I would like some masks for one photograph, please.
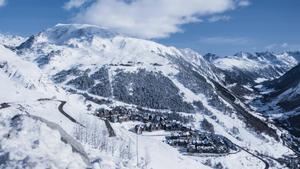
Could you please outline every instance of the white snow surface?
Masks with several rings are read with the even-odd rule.
[[[9,111],[1,112],[0,117],[0,131],[1,153],[6,154],[8,159],[4,162],[0,164],[0,168],[4,167],[7,168],[30,168],[34,169],[49,168],[57,169],[66,168],[71,168],[78,169],[87,167],[87,165],[80,156],[79,154],[73,152],[71,146],[67,144],[62,141],[59,132],[50,128],[44,123],[40,121],[24,116],[23,120],[19,122],[14,121],[13,125],[10,120],[16,113],[17,109],[13,111]]]
[[[40,117],[59,125],[70,135],[77,139],[84,147],[90,159],[90,168],[113,169],[133,169],[144,168],[163,169],[167,168],[178,169],[202,169],[214,167],[220,162],[223,166],[232,169],[244,168],[249,169],[263,168],[264,164],[258,159],[243,151],[227,156],[217,157],[213,156],[199,157],[182,155],[177,149],[166,144],[163,137],[150,136],[157,134],[171,134],[160,131],[138,136],[128,130],[138,122],[131,122],[119,124],[112,124],[118,137],[109,138],[107,130],[103,121],[91,115],[93,111],[88,111],[86,107],[89,103],[96,107],[93,103],[85,102],[81,95],[71,94],[49,80],[51,76],[61,71],[76,67],[82,70],[90,69],[93,73],[99,66],[112,64],[117,65],[115,68],[111,67],[111,72],[119,68],[128,71],[135,71],[141,68],[162,73],[171,79],[184,95],[184,99],[189,102],[201,101],[205,108],[209,109],[216,118],[215,120],[201,112],[195,114],[194,127],[201,130],[199,124],[205,117],[214,126],[216,134],[224,135],[234,143],[247,148],[253,152],[257,152],[278,158],[293,153],[288,148],[268,136],[259,137],[252,131],[247,128],[245,123],[238,118],[236,114],[229,114],[220,111],[209,105],[209,99],[202,94],[195,94],[173,78],[179,71],[176,66],[170,62],[169,56],[180,58],[192,63],[196,67],[200,67],[205,78],[217,79],[221,78],[213,73],[210,63],[206,62],[200,54],[188,49],[182,50],[171,47],[167,47],[154,42],[132,38],[108,31],[105,29],[89,25],[73,25],[59,24],[35,36],[31,48],[23,50],[20,56],[0,45],[0,103],[10,102],[12,107],[0,110],[0,130],[1,138],[0,147],[4,145],[4,149],[11,152],[14,158],[29,156],[42,168],[49,165],[55,168],[82,168],[86,165],[77,153],[72,151],[71,146],[61,141],[59,132],[49,128],[44,123],[30,119],[24,121],[24,131],[9,139],[1,137],[10,130],[8,122],[12,116],[19,113],[28,114]],[[234,66],[242,66],[246,69],[257,68],[255,63],[247,58],[224,59],[219,61],[221,67],[228,69]],[[58,109],[60,99],[67,102],[63,109],[71,116],[87,127],[85,129],[67,119]],[[37,58],[47,55],[54,51],[58,51],[50,59],[48,64],[38,67],[35,63]],[[31,147],[34,140],[39,140],[41,146],[35,150]],[[234,127],[239,129],[239,134],[233,134],[232,130]],[[284,168],[280,164],[276,164],[271,168]],[[132,67],[122,67],[121,64],[132,64]],[[42,98],[52,98],[51,100],[37,101]],[[211,160],[210,166],[203,165]],[[152,65],[156,63],[162,65],[158,67]],[[117,105],[125,103],[113,102]],[[293,63],[287,59],[287,63]]]
[[[26,38],[20,37],[22,36],[10,35],[4,34],[0,34],[0,45],[4,45],[14,47],[19,45],[26,40],[24,39]]]
[[[0,46],[0,67],[1,65],[0,74],[0,79],[2,83],[0,93],[2,97],[0,98],[0,102],[21,101],[32,99],[36,99],[41,96],[45,96],[50,97],[55,96],[59,96],[58,92],[63,92],[63,90],[58,90],[55,86],[41,70],[34,64],[30,62],[23,60],[14,53],[8,49],[1,45]]]
[[[272,67],[276,67],[276,66],[292,68],[292,67],[297,65],[298,61],[287,53],[279,54],[272,54],[276,57],[271,59],[266,57],[258,56],[251,56],[250,54],[241,52],[237,55],[234,56],[220,57],[213,61],[213,64],[218,67],[225,70],[231,70],[235,68],[236,68],[249,71],[256,71],[261,70],[265,68]]]
[[[174,75],[178,73],[178,71],[175,65],[171,63],[169,56],[180,58],[192,63],[195,66],[202,68],[204,74],[214,79],[217,79],[216,75],[212,73],[209,63],[205,61],[201,55],[189,49],[185,49],[183,50],[165,46],[151,41],[133,38],[110,32],[104,29],[89,25],[79,25],[73,24],[67,25],[59,24],[54,27],[40,33],[34,37],[34,42],[30,50],[24,49],[22,56],[32,63],[41,56],[45,56],[54,51],[57,52],[50,59],[49,63],[43,66],[43,71],[50,75],[53,75],[62,70],[67,70],[71,68],[78,68],[81,70],[89,69],[93,72],[102,65],[115,65],[110,68],[122,69],[128,71],[135,71],[139,69],[145,69],[156,72],[161,72],[165,75]],[[128,67],[120,66],[123,64],[128,64],[133,65]],[[155,64],[159,64],[161,66],[155,66]]]

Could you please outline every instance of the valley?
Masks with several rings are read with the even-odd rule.
[[[28,38],[10,36],[0,42],[0,126],[0,168],[48,168],[94,168],[109,169],[113,168],[128,169],[149,168],[198,169],[212,168],[219,169],[281,169],[285,168],[296,169],[300,167],[299,132],[299,88],[300,80],[298,68],[297,52],[287,52],[280,54],[264,52],[254,54],[242,52],[224,57],[213,54],[202,55],[190,49],[179,49],[162,45],[155,42],[127,36],[96,26],[80,24],[58,24]]]

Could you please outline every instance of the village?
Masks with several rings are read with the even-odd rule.
[[[238,150],[238,149],[231,141],[226,138],[222,136],[207,132],[202,132],[193,128],[190,124],[194,121],[193,115],[184,116],[177,113],[169,113],[153,112],[148,110],[138,109],[140,110],[129,109],[122,107],[115,107],[111,110],[105,109],[98,109],[95,115],[112,123],[119,123],[131,121],[137,121],[142,123],[136,125],[131,131],[135,132],[135,133],[140,135],[144,132],[151,132],[161,130],[171,132],[171,135],[165,137],[165,142],[170,145],[179,149],[183,153],[195,154],[198,153],[226,154]]]
[[[181,152],[192,153],[200,153],[221,154],[225,154],[238,151],[238,149],[231,141],[226,138],[222,136],[210,133],[202,133],[198,131],[195,131],[191,132],[181,132],[175,133],[170,136],[166,137],[167,143],[172,146],[177,147],[179,148]]]

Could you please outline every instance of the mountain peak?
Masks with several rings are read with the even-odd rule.
[[[245,58],[253,58],[254,56],[254,55],[248,52],[241,51],[233,55],[235,56]]]
[[[20,44],[24,41],[24,38],[23,37],[14,35],[0,34],[0,44],[8,46],[16,46]]]
[[[277,60],[278,59],[276,55],[276,54],[273,53],[268,51],[264,51],[266,52],[256,52],[256,56],[262,58],[262,59],[266,59],[272,61]]]
[[[217,55],[212,53],[208,53],[204,55],[203,58],[209,62],[211,62],[221,57]]]
[[[53,27],[48,29],[45,31],[41,33],[41,35],[46,36],[50,41],[54,41],[60,43],[65,42],[71,39],[76,38],[91,38],[95,36],[98,36],[102,38],[110,38],[115,36],[119,34],[104,28],[92,25],[82,24],[58,24]]]

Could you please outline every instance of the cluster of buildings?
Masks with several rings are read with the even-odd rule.
[[[180,115],[175,117],[171,115],[164,113],[145,111],[138,111],[130,109],[125,108],[120,106],[121,107],[116,107],[110,110],[105,109],[101,109],[97,111],[97,116],[106,119],[113,123],[120,123],[128,121],[138,121],[142,123],[135,126],[133,130],[135,133],[140,134],[145,131],[150,132],[158,130],[172,131],[172,135],[166,137],[166,141],[169,145],[180,148],[182,150],[189,153],[228,153],[232,150],[237,150],[236,146],[232,142],[226,138],[222,136],[211,133],[203,133],[196,130],[187,124],[188,119]]]
[[[129,109],[122,107],[116,107],[110,110],[104,109],[102,109],[98,110],[96,114],[99,117],[104,118],[108,120],[113,123],[120,123],[128,121],[138,121],[143,123],[139,124],[134,127],[136,133],[140,133],[140,135],[143,131],[147,131],[149,132],[158,130],[173,131],[192,131],[191,126],[187,125],[185,121],[188,121],[185,117],[181,116],[177,116],[177,120],[173,118],[174,119],[170,119],[168,115],[164,113],[145,111],[142,112]]]
[[[163,121],[153,122],[154,121],[141,124],[136,125],[134,128],[134,132],[138,134],[142,134],[143,130],[144,131],[150,132],[158,130],[171,131],[183,131],[187,132],[188,131],[192,131],[192,128],[188,125],[187,125],[175,120],[161,120]]]
[[[198,131],[193,131],[191,132],[180,132],[173,134],[171,135],[173,136],[166,137],[167,143],[172,146],[180,148],[182,152],[183,151],[190,153],[204,153],[223,154],[229,153],[232,151],[236,151],[238,150],[236,146],[229,140],[226,138],[222,136],[210,133],[201,133]]]

